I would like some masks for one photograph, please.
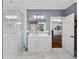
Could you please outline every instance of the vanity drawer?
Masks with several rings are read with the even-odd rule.
[[[33,36],[35,37],[29,37],[28,40],[28,50],[31,51],[37,51],[35,52],[39,51],[37,52],[41,51],[44,52],[42,51],[46,51],[50,50],[51,46],[51,40],[48,40],[51,38],[47,36],[47,37],[40,36],[39,38],[39,36],[37,37]]]

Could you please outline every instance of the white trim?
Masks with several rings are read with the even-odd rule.
[[[77,0],[75,0],[71,3],[69,4],[64,8],[66,9],[72,5],[72,4],[77,3]]]
[[[53,18],[53,19],[64,18],[59,16],[57,17],[52,17],[51,15],[50,19]]]

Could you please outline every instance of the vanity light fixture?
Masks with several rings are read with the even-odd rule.
[[[33,18],[36,19],[45,19],[45,16],[44,15],[40,15],[36,14],[38,15],[33,15]]]

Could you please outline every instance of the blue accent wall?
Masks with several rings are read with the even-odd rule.
[[[56,16],[64,16],[64,10],[45,10],[39,9],[41,10],[37,9],[38,10],[30,9],[32,10],[27,10],[27,13],[28,17],[32,16],[34,14],[41,14],[47,16],[45,17]]]
[[[72,13],[76,13],[74,14],[77,15],[77,3],[75,3],[73,4],[66,9],[65,12],[65,16],[66,16]]]
[[[34,10],[36,9],[28,9],[27,12],[27,16],[29,17],[33,15],[34,14],[42,14],[49,18],[51,16],[66,16],[72,13],[75,13],[77,16],[77,3],[75,3],[73,4],[66,9],[64,10],[48,10],[38,9]]]

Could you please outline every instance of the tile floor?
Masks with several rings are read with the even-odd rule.
[[[24,51],[23,56],[22,55],[21,59],[76,59],[76,58],[68,54],[64,49],[60,48],[54,48],[49,52],[28,52]]]

